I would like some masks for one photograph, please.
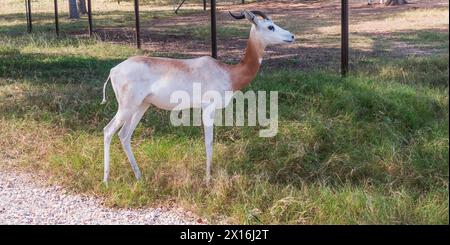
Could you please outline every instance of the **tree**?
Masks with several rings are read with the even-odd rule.
[[[385,4],[386,5],[396,5],[407,4],[407,1],[405,0],[387,0]]]
[[[70,0],[68,1],[69,7],[69,19],[78,19],[80,18],[77,7],[77,0]]]
[[[79,14],[84,15],[87,13],[86,8],[86,1],[84,0],[77,0],[77,2],[78,10]]]

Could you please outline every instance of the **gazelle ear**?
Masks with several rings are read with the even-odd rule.
[[[252,13],[249,11],[245,10],[243,11],[246,18],[246,19],[256,26],[258,26],[258,22],[259,22],[256,16]]]

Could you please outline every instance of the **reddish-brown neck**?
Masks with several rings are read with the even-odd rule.
[[[239,64],[234,65],[230,67],[230,74],[232,85],[233,91],[240,90],[249,84],[254,78],[259,70],[262,59],[264,52],[264,46],[252,35],[250,35],[247,45],[244,57]]]

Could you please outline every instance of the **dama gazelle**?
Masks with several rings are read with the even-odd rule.
[[[227,91],[236,91],[242,89],[251,82],[258,72],[266,46],[271,45],[290,43],[294,42],[294,36],[290,32],[279,27],[275,24],[263,13],[259,11],[244,11],[239,15],[230,14],[236,19],[247,19],[252,25],[245,54],[240,63],[233,65],[224,64],[208,56],[185,60],[136,56],[128,59],[111,69],[110,74],[103,88],[103,99],[102,104],[106,102],[105,90],[108,80],[110,80],[118,103],[118,110],[115,116],[104,129],[104,182],[107,183],[110,170],[110,144],[113,135],[121,128],[118,134],[124,150],[134,172],[136,178],[140,180],[141,174],[131,149],[130,141],[132,134],[145,111],[152,105],[165,110],[171,110],[178,105],[170,102],[171,94],[177,91],[185,91],[192,97],[194,83],[200,83],[202,90],[202,94],[206,91],[213,91],[223,94]],[[229,101],[225,101],[221,106],[211,105],[211,100],[201,98],[201,103],[191,103],[185,108],[201,108],[204,127],[206,154],[206,181],[209,182],[213,152],[213,124],[204,122],[213,120],[215,109],[226,107]],[[213,106],[213,110],[205,110],[205,108]],[[257,15],[263,18],[258,20]]]

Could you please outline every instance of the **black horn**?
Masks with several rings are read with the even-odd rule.
[[[253,14],[258,15],[267,20],[269,20],[268,16],[262,12],[260,11],[251,11]]]
[[[269,20],[268,16],[262,12],[260,11],[249,11],[255,15],[261,16],[263,18]],[[238,19],[244,19],[245,17],[245,16],[241,11],[241,14],[240,15],[236,15],[232,13],[229,10],[229,13],[233,18]]]
[[[242,13],[239,15],[234,15],[230,10],[229,13],[233,18],[238,19],[244,19],[245,17],[246,16]]]

